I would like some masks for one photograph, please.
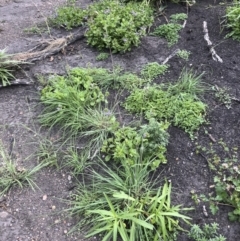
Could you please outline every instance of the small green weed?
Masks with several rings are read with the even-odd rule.
[[[188,232],[188,237],[194,240],[195,241],[225,241],[226,239],[224,236],[220,235],[218,235],[219,229],[219,225],[216,223],[212,223],[210,224],[204,224],[202,228],[199,227],[199,225],[193,225],[189,233]]]
[[[28,34],[36,34],[40,35],[48,30],[45,29],[47,28],[39,27],[36,25],[28,28],[25,28],[23,31]]]
[[[101,54],[97,55],[96,60],[99,61],[105,60],[109,58],[109,54],[107,53],[99,53]]]
[[[125,52],[131,49],[132,46],[138,46],[140,42],[140,38],[146,34],[146,28],[152,24],[153,20],[153,12],[150,6],[146,3],[132,3],[132,2],[125,4],[117,0],[112,1],[105,0],[94,3],[90,6],[88,10],[88,30],[86,34],[88,44],[96,47],[100,50],[106,48],[111,49],[113,53],[118,52]]]
[[[55,147],[53,142],[47,139],[41,139],[39,145],[38,150],[36,155],[39,163],[43,164],[45,166],[54,166],[57,168],[59,168],[58,161],[57,152],[56,147]]]
[[[214,186],[216,195],[211,194],[207,197],[203,195],[200,195],[203,201],[210,201],[210,207],[211,211],[214,215],[218,210],[218,205],[225,204],[232,206],[234,210],[228,213],[229,219],[232,221],[240,221],[240,205],[239,201],[240,197],[240,167],[238,161],[239,157],[238,152],[238,147],[229,148],[224,141],[220,139],[216,144],[209,143],[209,147],[196,146],[197,153],[203,154],[205,155],[209,165],[209,167],[214,173]],[[224,153],[221,159],[218,152]]]
[[[169,24],[164,24],[159,26],[154,30],[153,35],[158,36],[164,37],[168,41],[168,45],[171,46],[177,43],[179,39],[179,32],[182,28],[183,27],[179,24],[175,23],[167,23]]]
[[[115,241],[120,237],[123,241],[142,240],[162,240],[167,241],[176,239],[177,229],[181,229],[178,222],[178,218],[188,223],[189,218],[179,212],[190,209],[183,208],[179,205],[174,207],[171,203],[171,193],[172,187],[171,183],[165,183],[161,189],[155,180],[149,180],[149,168],[148,164],[142,165],[140,160],[132,166],[126,165],[119,168],[114,167],[110,168],[103,162],[99,163],[99,170],[92,170],[88,176],[90,183],[88,180],[83,183],[79,183],[78,191],[71,202],[72,206],[69,210],[73,215],[81,217],[80,221],[77,226],[83,231],[87,233],[86,237],[91,237],[100,234],[102,240],[111,240]]]
[[[171,23],[172,22],[177,22],[186,20],[188,16],[186,15],[188,14],[182,13],[177,13],[179,14],[174,14],[170,16]]]
[[[215,96],[219,101],[225,105],[227,109],[230,109],[232,106],[232,98],[230,94],[228,93],[229,91],[229,89],[225,88],[227,87],[221,88],[217,86],[213,86],[212,89],[215,92]]]
[[[178,22],[187,19],[187,14],[183,13],[178,13],[180,14],[174,14],[170,16],[170,22],[166,24],[161,25],[156,28],[152,34],[156,36],[160,36],[166,38],[167,42],[168,40],[168,45],[171,46],[177,43],[179,39],[179,32],[182,28],[182,24],[181,26]]]
[[[57,16],[54,18],[50,18],[50,22],[55,26],[58,27],[63,27],[67,29],[67,30],[71,30],[73,27],[77,27],[83,25],[85,18],[87,18],[87,11],[76,6],[74,5],[76,4],[68,4],[67,6],[59,7],[56,12]]]
[[[160,123],[151,118],[148,125],[141,126],[140,130],[138,132],[135,128],[129,127],[125,127],[121,128],[114,132],[113,136],[109,138],[104,142],[101,150],[104,155],[105,153],[105,161],[113,160],[124,165],[136,165],[135,161],[142,156],[143,165],[152,160],[151,165],[152,170],[156,169],[161,163],[166,163],[167,161],[165,156],[166,148],[168,141],[169,135],[166,131],[169,125],[168,123]]]
[[[33,175],[41,169],[44,165],[40,164],[35,167],[31,170],[28,170],[24,168],[19,166],[15,163],[13,162],[11,158],[5,151],[3,147],[2,143],[0,143],[0,177],[1,175],[0,182],[0,197],[8,192],[12,187],[17,186],[23,188],[24,185],[28,185],[32,188],[34,189],[34,185],[35,187],[36,185],[33,180]]]
[[[177,52],[177,56],[187,61],[188,61],[189,57],[191,53],[189,51],[185,50],[180,50]]]
[[[240,41],[240,20],[239,22],[240,14],[240,3],[238,2],[237,2],[232,6],[230,6],[226,8],[226,22],[227,20],[226,27],[229,28],[231,30],[230,33],[225,37],[231,37],[236,40]]]
[[[163,75],[169,67],[169,65],[165,65],[163,64],[161,65],[156,62],[151,62],[153,63],[148,63],[148,64],[144,66],[141,72],[141,76],[146,79],[154,80],[156,78],[160,75]]]

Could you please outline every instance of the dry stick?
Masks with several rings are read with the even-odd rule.
[[[180,49],[176,49],[173,53],[168,56],[162,63],[163,64],[165,64],[173,57],[178,53]]]
[[[32,84],[32,82],[27,80],[28,79],[17,79],[10,81],[10,84],[5,85],[5,86],[1,84],[0,83],[0,88],[5,87],[7,87],[13,85],[28,85]]]
[[[30,64],[36,61],[38,61],[55,54],[59,52],[63,49],[68,45],[71,44],[76,41],[84,38],[84,34],[82,31],[76,32],[78,33],[68,35],[68,36],[57,39],[50,41],[46,41],[30,50],[30,51],[22,53],[19,53],[12,55],[11,60],[19,61],[18,65],[25,64]],[[5,87],[7,87],[13,85],[28,85],[34,82],[30,81],[26,80],[28,79],[16,79],[12,81],[8,85],[4,86],[5,85],[0,84],[0,88]],[[34,52],[31,52],[37,48],[41,47],[41,45],[45,49]]]
[[[207,26],[207,22],[205,21],[203,21],[203,26],[204,38],[207,42],[209,49],[210,47],[210,52],[212,55],[213,60],[218,62],[223,63],[223,61],[217,54],[214,48],[212,43],[209,38]]]
[[[68,45],[71,44],[76,41],[84,38],[84,34],[82,31],[77,33],[68,35],[68,36],[60,38],[50,41],[46,41],[41,45],[46,47],[42,50],[34,52],[27,52],[14,54],[12,58],[13,60],[22,61],[30,63],[41,60],[45,58],[55,54],[59,52],[63,49]]]

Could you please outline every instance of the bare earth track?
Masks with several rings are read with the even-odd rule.
[[[221,18],[225,13],[224,6],[219,5],[220,0],[202,0],[191,8],[185,28],[181,32],[181,40],[170,49],[165,40],[150,36],[144,37],[140,46],[123,55],[113,55],[114,64],[118,64],[127,70],[138,72],[144,64],[155,61],[161,63],[172,53],[177,49],[185,49],[192,52],[188,63],[175,56],[169,60],[170,67],[168,72],[165,76],[158,79],[158,83],[170,80],[176,80],[184,67],[191,67],[199,73],[205,72],[203,78],[205,83],[229,88],[230,92],[236,99],[240,99],[239,77],[240,73],[240,43],[229,39],[223,39],[227,32],[220,27]],[[35,181],[38,187],[34,192],[31,188],[17,189],[11,189],[8,195],[0,200],[0,241],[28,241],[64,241],[83,240],[83,236],[80,234],[66,235],[73,226],[76,222],[61,211],[68,206],[60,200],[68,198],[72,191],[72,178],[66,170],[59,171],[54,168],[46,168],[36,175]],[[111,59],[101,62],[96,62],[97,50],[88,46],[83,38],[69,46],[62,52],[23,68],[24,72],[17,73],[17,78],[27,78],[33,84],[25,86],[13,86],[5,88],[0,88],[0,137],[7,151],[11,152],[13,158],[19,165],[32,166],[37,163],[34,159],[24,160],[37,150],[38,133],[39,127],[37,123],[39,91],[39,86],[36,80],[38,74],[46,75],[55,73],[64,74],[66,67],[86,66],[89,62],[98,67],[113,68]],[[22,31],[38,23],[44,24],[47,16],[52,16],[56,7],[66,1],[40,0],[0,0],[0,49],[7,48],[9,53],[25,52],[37,45],[40,41],[55,37],[66,37],[69,33],[62,30],[51,30],[51,36],[46,33],[40,35],[28,35]],[[190,193],[194,189],[198,194],[207,194],[211,192],[210,186],[213,182],[213,176],[204,157],[195,154],[195,142],[190,140],[187,134],[175,127],[170,127],[170,141],[167,154],[168,164],[159,171],[164,171],[171,180],[176,190],[173,201],[178,204],[182,204],[187,207],[194,205]],[[205,133],[205,129],[216,140],[223,139],[230,146],[240,146],[240,113],[239,102],[233,100],[232,108],[228,109],[214,98],[213,94],[206,92],[205,101],[209,106],[207,119],[210,123],[200,130],[198,134],[198,142],[203,145],[212,141],[209,135]],[[233,223],[228,221],[227,214],[229,208],[223,206],[215,216],[211,215],[207,204],[201,203],[196,206],[194,211],[187,213],[193,218],[192,223],[202,224],[208,222],[219,222],[221,232],[230,241],[240,240],[240,226],[238,222]],[[207,42],[204,38],[203,21],[207,22],[209,37],[218,56],[222,59],[222,63],[213,59]],[[185,6],[170,3],[166,11],[166,16],[176,13],[186,12]],[[177,241],[187,241],[188,239],[185,234],[181,234]],[[203,205],[206,205],[209,217],[205,217],[203,213]],[[90,2],[81,0],[76,2],[84,6]],[[163,23],[164,18],[160,18]]]

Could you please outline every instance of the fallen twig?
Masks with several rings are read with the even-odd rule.
[[[173,53],[168,56],[162,63],[163,64],[165,64],[172,58],[177,54],[180,49],[176,49]]]
[[[55,54],[59,52],[63,49],[68,45],[73,43],[74,42],[83,38],[84,38],[84,34],[82,31],[77,33],[68,35],[68,36],[56,39],[49,41],[45,41],[41,44],[35,47],[31,50],[26,52],[14,54],[11,59],[14,60],[22,62],[25,64],[26,62],[30,63],[41,60],[45,58]],[[36,48],[40,48],[40,47],[44,49],[37,51],[33,52]]]
[[[223,61],[217,54],[214,48],[212,43],[209,38],[207,26],[207,22],[205,21],[203,21],[203,26],[204,38],[207,42],[209,49],[210,47],[210,52],[212,55],[213,60],[218,62],[223,63]]]
[[[7,87],[14,85],[29,85],[33,83],[32,81],[28,81],[27,79],[16,79],[11,81],[10,80],[9,84],[5,85],[0,84],[0,88]]]

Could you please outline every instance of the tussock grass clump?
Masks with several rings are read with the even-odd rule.
[[[188,209],[183,208],[179,205],[174,207],[171,203],[171,183],[165,183],[162,188],[157,187],[157,182],[153,180],[149,179],[149,168],[148,164],[142,165],[141,159],[137,159],[134,166],[125,165],[119,168],[114,165],[111,169],[104,162],[100,162],[98,170],[91,170],[85,183],[79,183],[78,190],[74,198],[71,202],[72,206],[69,210],[72,214],[81,218],[76,228],[78,228],[87,233],[86,237],[92,237],[100,233],[102,240],[111,240],[115,241],[119,238],[125,241],[144,240],[157,240],[162,239],[166,241],[177,235],[177,230],[180,229],[178,219],[188,222],[190,218],[180,213]]]
[[[83,128],[84,120],[80,118],[87,108],[95,107],[106,100],[104,95],[97,85],[93,82],[93,78],[89,75],[82,69],[75,68],[69,71],[68,76],[55,76],[49,79],[49,84],[41,91],[41,101],[44,105],[44,110],[40,117],[40,121],[43,126],[48,126],[52,127],[57,125],[65,130],[68,130],[71,135],[76,135]]]
[[[0,141],[0,197],[8,192],[12,187],[17,186],[23,188],[23,186],[27,185],[34,189],[34,186],[36,186],[35,182],[33,180],[33,175],[41,169],[45,165],[40,164],[30,170],[24,168],[17,165],[5,151],[2,143]]]

